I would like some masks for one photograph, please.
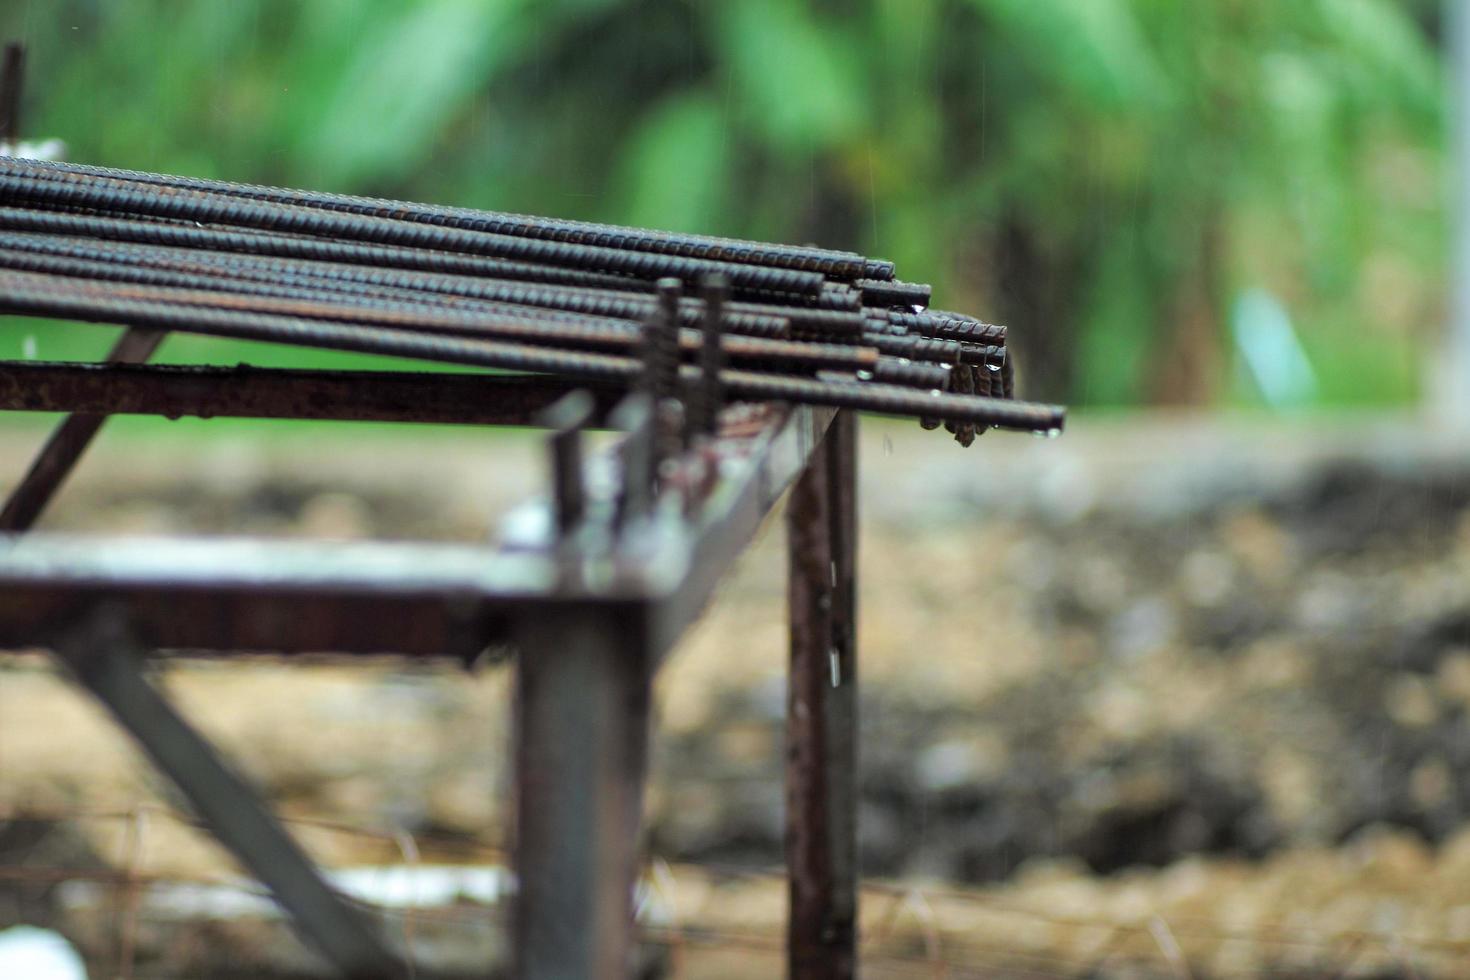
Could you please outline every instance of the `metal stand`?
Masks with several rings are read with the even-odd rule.
[[[333,652],[463,658],[498,642],[518,645],[516,975],[524,977],[625,977],[634,943],[632,891],[636,870],[651,677],[661,659],[702,611],[721,575],[746,546],[787,487],[805,473],[792,520],[821,547],[823,557],[804,561],[798,616],[824,605],[802,632],[804,657],[792,690],[817,688],[804,703],[825,703],[824,724],[796,738],[823,777],[811,799],[831,814],[809,823],[808,850],[851,875],[850,815],[837,816],[851,798],[850,751],[851,633],[851,498],[828,488],[850,486],[852,419],[847,415],[827,437],[834,413],[809,407],[746,406],[736,425],[704,448],[668,461],[673,473],[716,465],[703,481],[674,478],[656,493],[643,489],[643,452],[653,432],[645,397],[637,394],[611,415],[628,421],[629,436],[611,457],[635,495],[584,497],[574,430],[599,418],[599,398],[578,395],[578,411],[542,413],[553,389],[543,379],[494,376],[478,379],[479,403],[500,394],[506,421],[564,427],[553,439],[556,498],[528,505],[548,512],[540,533],[499,546],[166,539],[127,541],[36,533],[0,534],[0,648],[50,647],[181,789],[219,838],[273,893],[303,935],[345,977],[404,976],[407,968],[370,921],[331,889],[255,794],[180,717],[140,671],[147,650],[184,649],[199,654]],[[192,409],[208,414],[296,415],[288,399],[269,405],[222,389],[190,393]],[[851,949],[851,886],[813,901],[835,903],[820,921],[837,922]],[[374,417],[385,407],[364,394],[334,404],[332,418]],[[485,408],[446,403],[435,408],[434,420],[479,422]],[[96,404],[85,386],[50,391],[62,411]],[[374,378],[330,378],[330,384],[365,393]],[[816,839],[830,820],[836,828],[833,848]],[[834,662],[842,683],[829,696]]]
[[[787,857],[790,879],[788,961],[791,980],[845,980],[856,974],[857,878],[855,850],[857,677],[855,634],[856,510],[856,416],[842,411],[793,490],[787,513],[789,562],[790,658],[788,714]]]
[[[517,645],[515,975],[526,980],[626,977],[633,967],[634,915],[652,678],[661,658],[702,611],[717,583],[789,485],[791,659],[787,787],[791,884],[790,972],[794,980],[851,978],[856,972],[855,735],[856,416],[823,408],[746,404],[723,427],[722,318],[729,283],[707,280],[699,377],[680,377],[678,280],[661,282],[661,314],[647,322],[643,392],[621,401],[624,385],[572,384],[542,375],[323,372],[145,366],[165,334],[137,326],[124,332],[104,364],[0,363],[0,410],[70,412],[0,509],[0,647],[43,645],[103,704],[183,793],[222,844],[268,887],[303,936],[341,976],[360,980],[413,974],[366,913],[334,890],[263,802],[146,678],[150,650],[382,653],[465,658],[493,642]],[[553,479],[547,533],[501,547],[166,540],[112,543],[30,532],[110,413],[550,426]],[[606,418],[628,434],[609,461],[623,479],[615,499],[593,497],[582,471],[580,431]],[[21,50],[11,46],[0,69],[0,142],[18,134]]]

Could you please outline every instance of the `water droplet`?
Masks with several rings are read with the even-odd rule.
[[[38,348],[36,336],[32,334],[29,334],[24,337],[22,347],[24,360],[33,360],[37,359],[38,353]]]
[[[874,377],[873,371],[863,370],[859,370],[856,374],[857,378],[862,381],[872,381]]]
[[[915,314],[919,314],[923,312],[925,307],[915,304],[910,307],[911,311]]]
[[[1000,364],[992,363],[986,363],[986,367],[988,371],[995,372],[999,372],[1001,368]]]
[[[1060,437],[1062,429],[1058,428],[1052,428],[1046,431],[1046,437],[1049,439],[1054,439]]]
[[[840,661],[839,654],[836,648],[829,649],[829,668],[831,680],[831,686],[835,688],[839,687],[841,680]]]
[[[931,396],[936,397],[942,397],[943,393],[940,389],[931,389],[930,392]]]
[[[939,362],[939,368],[946,370],[952,370],[954,366],[952,363],[946,362]]]

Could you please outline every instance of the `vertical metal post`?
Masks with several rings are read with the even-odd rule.
[[[582,435],[592,416],[594,405],[591,395],[584,390],[576,390],[560,399],[542,414],[540,421],[553,430],[549,440],[552,468],[552,500],[558,536],[569,535],[583,519],[586,505],[582,456]]]
[[[639,628],[608,613],[574,608],[563,615],[534,617],[521,633],[518,665],[516,734],[517,798],[515,856],[518,886],[515,914],[515,976],[524,980],[625,980],[632,968],[634,926],[632,898],[637,869],[650,692],[648,668]]]
[[[616,507],[615,522],[620,529],[631,521],[647,516],[652,507],[658,460],[656,442],[657,438],[655,404],[650,395],[640,391],[627,396],[615,406],[609,418],[613,427],[627,434],[620,449],[622,482]]]
[[[787,510],[789,562],[790,668],[788,706],[787,857],[790,880],[789,973],[792,980],[845,980],[857,974],[856,764],[857,683],[855,599],[856,563],[856,415],[841,411],[793,491]]]
[[[699,355],[700,377],[699,385],[691,394],[686,418],[688,434],[712,436],[718,433],[720,413],[724,403],[724,388],[720,377],[725,361],[722,345],[724,308],[729,296],[728,279],[723,274],[715,273],[705,277],[702,283],[702,295],[706,306],[702,322],[702,342]]]

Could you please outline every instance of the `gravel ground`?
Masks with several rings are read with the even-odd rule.
[[[1186,419],[1084,420],[1058,442],[991,435],[969,452],[907,427],[868,425],[863,434],[861,628],[864,871],[891,884],[867,903],[874,958],[893,947],[892,976],[932,957],[1019,975],[1250,975],[1269,969],[1307,976],[1470,976],[1470,888],[1463,826],[1470,799],[1470,462],[1454,434],[1426,432],[1405,418],[1285,426]],[[480,861],[503,841],[505,673],[331,662],[300,668],[259,659],[238,665],[171,663],[164,679],[186,710],[291,814],[413,834],[425,860]],[[93,455],[48,522],[51,529],[479,539],[494,532],[494,514],[535,487],[540,469],[534,440],[403,432],[341,440],[337,430],[229,429],[230,439],[204,447],[194,433],[125,425]],[[757,873],[780,862],[784,598],[783,536],[770,527],[659,680],[659,728],[649,803],[652,851],[672,864],[689,920],[775,935],[780,886]],[[0,863],[193,878],[220,873],[220,856],[187,827],[166,819],[113,820],[170,796],[99,714],[34,656],[0,662],[0,817]],[[396,860],[391,838],[306,830],[307,843],[329,864]],[[691,947],[673,961],[684,976],[736,976],[756,952]],[[0,922],[61,916],[55,888],[0,889]],[[0,433],[0,485],[18,474],[32,436]],[[118,930],[93,928],[89,948],[105,960]]]

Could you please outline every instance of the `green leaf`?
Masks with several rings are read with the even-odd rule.
[[[697,91],[668,98],[653,108],[637,126],[618,162],[615,182],[618,220],[636,225],[690,231],[711,231],[725,212],[725,191],[729,184],[728,138],[721,106],[707,93]]]
[[[1006,36],[1007,43],[1018,45],[1040,76],[1063,87],[1072,98],[1095,107],[1116,110],[1136,110],[1160,104],[1167,99],[1167,82],[1139,27],[1135,15],[1125,0],[970,0],[995,21],[998,31]]]
[[[816,23],[801,5],[780,0],[741,0],[719,4],[715,19],[717,45],[730,70],[742,118],[771,147],[789,157],[806,157],[851,139],[865,128],[868,118],[854,40],[835,25]]]
[[[380,21],[353,61],[340,71],[338,83],[313,124],[298,136],[295,154],[312,162],[320,182],[329,186],[352,187],[369,178],[379,180],[398,178],[433,155],[436,137],[500,62],[513,54],[525,38],[527,26],[522,17],[524,0],[440,0],[405,8],[401,15]]]
[[[1142,401],[1148,353],[1152,350],[1158,309],[1153,299],[1154,287],[1142,267],[1142,255],[1130,235],[1120,234],[1110,243],[1090,281],[1075,357],[1077,400],[1086,405],[1123,405]]]
[[[1334,42],[1333,47],[1347,61],[1367,76],[1365,90],[1378,96],[1383,103],[1396,104],[1430,116],[1438,115],[1442,99],[1440,79],[1436,63],[1423,35],[1402,10],[1381,0],[1318,0],[1321,22]]]

